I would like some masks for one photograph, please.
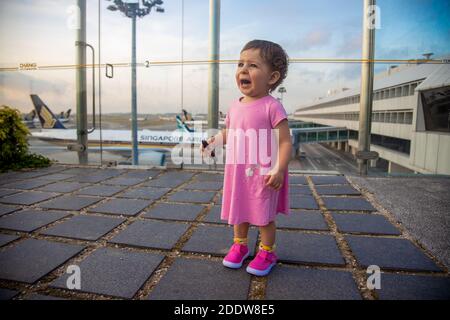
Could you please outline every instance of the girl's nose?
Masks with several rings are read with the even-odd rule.
[[[240,72],[243,73],[247,73],[248,71],[248,66],[244,64],[240,69]]]

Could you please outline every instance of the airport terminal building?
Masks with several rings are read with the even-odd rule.
[[[439,174],[450,175],[450,64],[424,63],[412,63],[398,66],[392,66],[386,71],[376,75],[374,79],[371,133],[371,144],[370,149],[379,153],[380,161],[385,163],[390,173],[406,173]],[[360,103],[360,88],[355,89],[344,89],[339,92],[320,99],[295,111],[293,119],[336,127],[346,127],[349,131],[349,141],[332,143],[335,147],[355,154],[358,147],[359,111]],[[377,164],[372,162],[372,166]]]

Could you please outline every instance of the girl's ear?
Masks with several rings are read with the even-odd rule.
[[[274,84],[280,79],[281,75],[279,71],[273,71],[271,75],[269,80],[269,84],[272,85]]]

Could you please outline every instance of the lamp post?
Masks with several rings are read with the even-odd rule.
[[[141,18],[149,14],[154,6],[156,6],[156,12],[164,13],[164,9],[160,7],[164,2],[161,0],[139,0],[131,1],[113,0],[113,4],[108,6],[107,9],[111,11],[120,11],[127,17],[132,19],[132,72],[131,76],[132,94],[132,98],[131,103],[132,111],[131,115],[132,123],[132,165],[138,165],[138,150],[137,127],[137,103],[136,74],[136,18],[139,17]]]
[[[280,101],[282,105],[283,102],[283,94],[286,93],[286,88],[284,87],[280,87],[278,90],[278,91],[281,95],[281,99]]]

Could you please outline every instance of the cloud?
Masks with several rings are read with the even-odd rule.
[[[362,36],[360,32],[357,33],[350,34],[348,33],[342,34],[342,41],[340,45],[337,45],[336,54],[337,57],[350,58],[361,58],[362,42]]]
[[[332,32],[328,30],[322,29],[317,28],[317,29],[312,30],[307,33],[296,41],[293,44],[296,50],[304,51],[311,50],[311,49],[324,47],[330,44],[332,37]]]
[[[34,93],[39,94],[46,103],[51,106],[53,111],[57,112],[64,111],[70,107],[74,110],[74,103],[75,95],[74,86],[64,80],[64,76],[59,75],[58,80],[56,80],[55,75],[50,72],[40,71],[33,71],[43,78],[21,72],[16,72],[0,73],[0,104],[9,105],[18,109],[23,112],[27,112],[33,108],[29,94]],[[50,75],[51,81],[44,79]]]

